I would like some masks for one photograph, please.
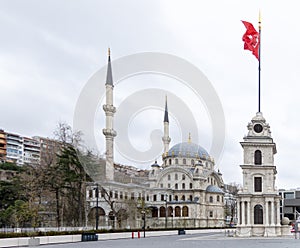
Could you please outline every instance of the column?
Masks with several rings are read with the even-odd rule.
[[[251,225],[250,211],[251,209],[251,202],[249,202],[251,201],[247,202],[247,224],[250,225]]]
[[[276,222],[277,225],[280,225],[280,208],[279,199],[276,199],[276,214],[277,212],[276,217],[277,221]]]
[[[265,218],[265,225],[269,225],[269,212],[268,205],[268,201],[266,201],[265,204],[265,214],[264,212]]]
[[[240,202],[241,201],[237,200],[237,212],[238,224],[241,224],[240,208]]]
[[[271,203],[271,225],[275,225],[275,221],[274,223],[275,220],[274,211],[274,200],[272,200]]]
[[[242,218],[241,222],[242,220],[241,225],[245,225],[245,202],[243,201],[241,201],[242,213]]]

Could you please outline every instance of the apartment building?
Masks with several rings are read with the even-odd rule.
[[[7,153],[6,151],[7,147],[6,140],[6,136],[4,130],[0,129],[0,162],[2,162],[6,160],[6,153]]]
[[[300,188],[296,189],[292,189],[290,190],[280,189],[279,192],[280,197],[281,195],[280,206],[280,212],[281,218],[284,217],[288,217],[291,221],[295,221],[300,215]]]
[[[5,135],[6,133],[7,150],[6,161],[9,162],[15,163],[19,165],[23,165],[24,161],[23,160],[23,139],[20,135],[6,132]]]

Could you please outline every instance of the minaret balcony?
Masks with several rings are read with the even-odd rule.
[[[116,131],[112,129],[107,129],[105,128],[102,130],[104,135],[107,136],[116,137],[117,136],[117,132]]]
[[[115,113],[116,111],[116,109],[113,105],[109,104],[105,104],[104,106],[103,104],[103,109],[105,112],[106,113]]]

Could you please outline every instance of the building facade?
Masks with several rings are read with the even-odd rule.
[[[176,144],[169,149],[171,139],[169,135],[169,128],[168,107],[166,98],[163,125],[164,134],[162,140],[164,147],[164,152],[162,156],[162,164],[152,163],[150,171],[143,173],[138,177],[127,177],[125,173],[122,177],[117,177],[113,154],[114,140],[116,132],[113,128],[113,117],[116,109],[113,105],[113,91],[114,87],[112,77],[111,59],[109,53],[106,83],[106,103],[103,107],[106,118],[106,127],[102,130],[106,140],[106,149],[105,178],[87,187],[88,225],[95,225],[104,228],[121,228],[130,227],[134,228],[143,226],[142,215],[147,219],[146,227],[152,228],[207,227],[222,227],[224,223],[224,185],[221,172],[215,170],[214,160],[203,147],[192,142],[190,135],[187,142]]]
[[[0,162],[2,162],[6,161],[7,147],[6,136],[4,130],[0,129]]]
[[[284,217],[288,217],[291,222],[295,222],[300,216],[300,189],[294,189],[288,190],[280,189],[279,192],[280,198],[281,196],[280,203],[280,211],[281,219]]]

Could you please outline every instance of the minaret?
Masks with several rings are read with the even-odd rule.
[[[169,150],[169,146],[171,139],[169,136],[169,121],[168,114],[167,101],[167,97],[166,95],[165,105],[164,122],[164,136],[162,138],[164,146],[164,154],[166,154]]]
[[[116,112],[116,108],[113,105],[113,86],[114,88],[113,82],[111,64],[110,53],[110,49],[108,49],[108,58],[107,75],[105,87],[106,87],[106,104],[103,105],[103,109],[105,113],[106,119],[106,128],[103,129],[103,134],[105,135],[106,143],[106,161],[105,176],[106,180],[111,181],[115,180],[114,179],[114,136],[115,138],[117,134],[116,132],[113,128],[113,121],[114,113]]]

